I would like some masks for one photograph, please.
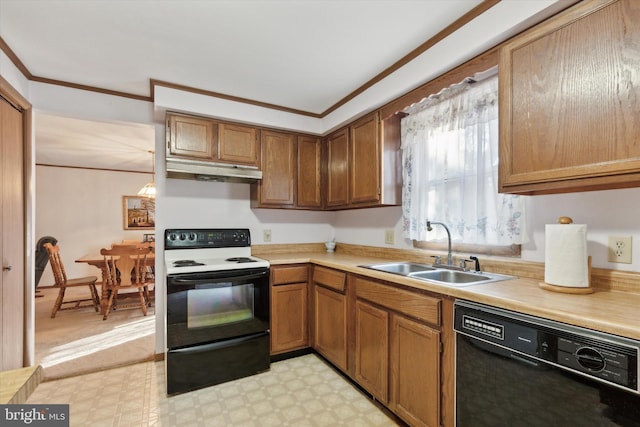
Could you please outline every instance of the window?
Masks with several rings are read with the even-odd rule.
[[[452,241],[457,244],[469,244],[481,247],[499,247],[510,248],[525,242],[525,225],[524,196],[498,194],[498,118],[497,75],[480,82],[466,82],[456,85],[405,110],[408,115],[402,119],[403,201],[403,235],[415,241],[423,241],[446,238],[444,227],[435,227],[429,232],[426,225],[427,220],[445,223],[451,231]]]

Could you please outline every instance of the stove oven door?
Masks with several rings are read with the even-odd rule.
[[[269,330],[269,268],[258,268],[195,273],[172,274],[167,276],[167,345],[169,349],[175,349],[247,336]]]

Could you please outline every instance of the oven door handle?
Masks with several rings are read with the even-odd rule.
[[[269,274],[269,270],[266,269],[257,273],[243,273],[239,275],[234,275],[227,271],[223,273],[217,272],[214,274],[209,273],[205,275],[204,274],[200,274],[189,277],[173,277],[169,276],[168,281],[168,285],[186,286],[204,284],[211,284],[217,282],[225,282],[241,280],[247,280],[261,278]]]
[[[258,339],[265,336],[269,336],[269,331],[265,331],[259,333],[237,338],[228,339],[213,343],[196,345],[177,349],[170,349],[169,351],[172,353],[188,353],[193,354],[207,352],[218,349],[240,344],[246,342]]]

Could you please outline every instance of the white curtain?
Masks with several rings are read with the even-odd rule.
[[[406,238],[422,241],[445,238],[442,227],[434,227],[433,231],[427,233],[426,224],[427,220],[445,223],[451,231],[452,240],[469,244],[508,245],[525,243],[525,232],[524,197],[498,193],[498,124],[497,75],[481,82],[457,85],[406,110],[410,114],[401,121],[403,173],[403,231]]]

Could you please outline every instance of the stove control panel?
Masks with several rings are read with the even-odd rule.
[[[249,229],[167,229],[165,232],[165,249],[178,249],[211,248],[238,247],[247,247],[251,245],[250,233]]]

